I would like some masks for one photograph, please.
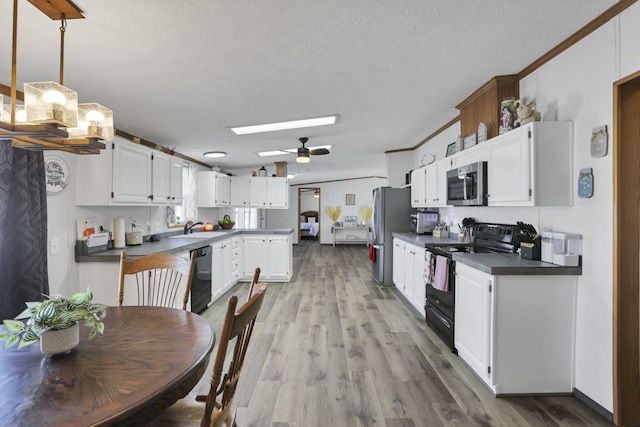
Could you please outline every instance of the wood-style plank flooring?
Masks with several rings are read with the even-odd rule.
[[[255,329],[237,394],[237,420],[239,426],[330,426],[334,427],[351,426],[404,427],[425,426],[612,426],[609,422],[574,397],[495,398],[471,372],[457,356],[451,353],[395,288],[382,288],[372,280],[366,248],[362,245],[322,246],[314,241],[305,241],[294,247],[294,277],[290,283],[270,283]],[[226,295],[203,313],[219,332],[228,296]],[[209,371],[192,393],[202,394],[208,391]],[[235,286],[229,294],[247,295],[247,283]]]

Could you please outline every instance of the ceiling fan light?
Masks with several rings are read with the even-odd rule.
[[[296,160],[297,163],[309,163],[310,161],[309,154],[307,153],[298,153]]]
[[[24,84],[24,101],[27,117],[27,121],[33,123],[51,123],[60,125],[69,128],[74,128],[78,126],[78,97],[76,92],[57,83],[53,82],[35,82]]]

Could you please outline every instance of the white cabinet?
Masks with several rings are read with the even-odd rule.
[[[450,168],[452,162],[450,158],[446,158],[421,168],[412,171],[411,186],[411,204],[413,208],[424,207],[438,207],[447,205],[446,182],[446,173]]]
[[[249,207],[250,204],[249,199],[250,199],[249,192],[249,178],[240,176],[231,176],[230,179],[230,206],[235,207]]]
[[[76,204],[81,206],[86,205],[97,206],[120,205],[129,205],[134,206],[155,204],[160,205],[182,203],[182,173],[183,161],[147,147],[130,142],[120,137],[116,136],[113,142],[106,145],[99,155],[79,157],[76,163],[77,176],[82,177],[82,185],[76,185]]]
[[[249,203],[251,207],[277,209],[284,209],[288,208],[289,202],[289,186],[287,178],[277,177],[251,177],[249,180]]]
[[[159,153],[152,153],[152,196],[151,200],[153,204],[166,205],[170,200],[170,179],[171,161],[170,156]]]
[[[149,204],[152,196],[152,167],[151,152],[148,148],[135,144],[124,141],[115,141],[113,156],[113,202],[118,203],[143,204]]]
[[[253,234],[243,236],[242,258],[243,276],[246,279],[252,279],[256,266],[261,269],[261,279],[275,281],[289,281],[292,276],[292,244],[290,235],[266,235]]]
[[[411,204],[414,208],[427,206],[426,195],[426,167],[421,167],[423,168],[416,169],[411,172]]]
[[[426,177],[425,200],[425,205],[431,207],[447,206],[447,179],[446,175],[451,163],[449,159],[444,159],[427,166],[426,167]]]
[[[217,300],[224,291],[223,266],[223,242],[216,242],[212,244],[212,257],[211,280],[211,285],[212,301]]]
[[[231,239],[231,273],[233,284],[237,283],[240,280],[242,272],[242,262],[240,242],[240,237],[236,236]]]
[[[460,357],[487,383],[492,384],[490,356],[491,324],[491,294],[493,283],[493,278],[458,263],[457,262],[455,304],[455,346]]]
[[[170,181],[169,185],[170,195],[169,203],[172,204],[178,205],[182,204],[183,200],[183,180],[185,164],[180,158],[171,157],[170,164],[170,168],[169,177]]]
[[[488,148],[487,148],[490,143],[484,142],[461,152],[455,154],[451,159],[450,165],[449,169],[456,167],[460,167],[466,165],[482,161],[488,161],[489,154],[488,153]]]
[[[488,206],[570,206],[573,201],[572,194],[573,160],[572,122],[533,122],[493,138],[487,143],[488,151]]]
[[[455,345],[459,355],[478,376],[496,395],[507,394],[569,393],[573,392],[575,308],[577,281],[575,276],[556,276],[552,275],[536,276],[519,275],[511,276],[492,276],[457,261],[456,267],[455,318]]]
[[[424,247],[413,245],[396,238],[393,239],[393,268],[392,275],[393,281],[397,288],[402,292],[405,297],[423,316],[425,315],[426,293],[426,286],[424,282],[424,267],[425,251]]]
[[[213,171],[199,171],[197,174],[197,207],[224,207],[229,206],[230,200],[230,177],[221,173]]]
[[[238,282],[239,277],[237,269],[239,266],[238,262],[239,254],[239,237],[232,237],[212,244],[212,302],[217,299],[229,289]]]

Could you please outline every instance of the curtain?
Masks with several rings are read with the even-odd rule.
[[[190,219],[195,220],[198,218],[197,200],[197,165],[193,164],[190,164],[186,169],[185,179],[183,179],[183,195],[184,217],[185,222]]]
[[[47,259],[47,210],[44,153],[14,148],[7,141],[0,141],[0,320],[13,318],[26,308],[25,302],[43,300],[42,294],[49,294]]]

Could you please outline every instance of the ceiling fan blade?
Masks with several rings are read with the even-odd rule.
[[[309,154],[314,155],[325,155],[330,153],[328,149],[324,148],[319,148],[317,149],[313,149],[309,151]]]

